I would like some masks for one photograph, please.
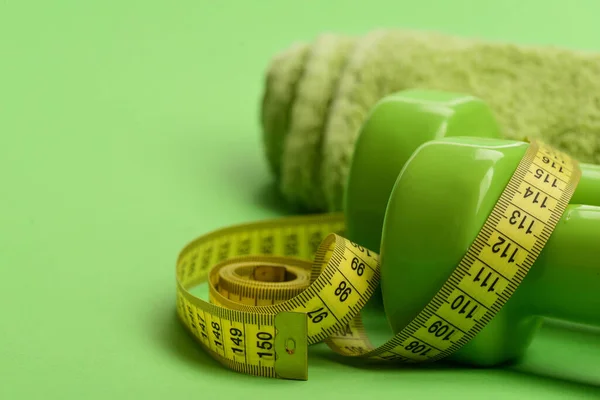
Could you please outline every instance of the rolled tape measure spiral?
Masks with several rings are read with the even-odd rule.
[[[380,275],[378,255],[342,237],[345,223],[342,214],[291,217],[230,227],[200,237],[184,248],[177,261],[177,307],[179,318],[207,352],[227,367],[239,372],[260,376],[307,380],[307,346],[324,340],[333,351],[345,356],[400,363],[431,362],[450,355],[474,337],[494,316],[508,300],[535,261],[567,206],[580,177],[578,163],[567,155],[539,141],[532,142],[481,230],[453,273],[426,307],[400,332],[377,349],[370,343],[360,319],[360,311],[376,289]],[[209,303],[192,295],[189,289],[203,282],[209,283]],[[521,226],[522,216],[529,216],[535,225]]]

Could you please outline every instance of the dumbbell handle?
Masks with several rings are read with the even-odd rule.
[[[511,299],[526,308],[526,313],[600,327],[600,241],[600,207],[594,206],[572,204],[568,206],[539,257]]]
[[[581,178],[573,195],[570,201],[570,204],[584,204],[600,206],[600,165],[589,164],[585,163],[580,163],[580,166],[582,174]]]

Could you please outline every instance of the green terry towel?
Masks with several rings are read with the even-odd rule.
[[[289,202],[307,211],[340,211],[354,143],[362,123],[369,111],[378,100],[391,93],[412,88],[432,89],[466,93],[482,98],[492,109],[506,138],[540,137],[583,162],[600,163],[600,54],[548,47],[535,47],[455,37],[438,33],[401,30],[377,30],[359,37],[323,33],[311,43],[296,43],[273,58],[268,69],[262,105],[263,137],[267,159],[283,195]]]

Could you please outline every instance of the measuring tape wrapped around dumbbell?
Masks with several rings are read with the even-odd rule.
[[[376,290],[380,279],[379,255],[343,237],[346,223],[342,214],[291,217],[225,228],[196,239],[183,249],[177,261],[177,308],[180,319],[207,352],[226,366],[236,371],[260,376],[307,380],[307,346],[324,340],[333,351],[345,356],[400,363],[432,362],[451,355],[476,336],[501,309],[515,291],[534,263],[566,208],[580,178],[581,172],[577,161],[544,143],[532,140],[480,231],[450,276],[418,315],[385,344],[376,348],[370,342],[360,321],[360,311]],[[204,281],[209,283],[210,303],[192,295],[189,290]]]

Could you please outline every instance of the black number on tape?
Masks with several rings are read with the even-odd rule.
[[[272,340],[272,336],[269,332],[258,332],[256,336],[258,340],[257,341],[257,347],[264,350],[271,350],[273,346],[273,345],[270,341]],[[270,352],[257,352],[257,355],[262,358],[263,357],[272,357],[274,353]]]
[[[559,165],[554,161],[550,160],[548,157],[544,156],[543,156],[542,160],[545,164],[549,164],[552,168],[557,169],[558,167],[558,171],[562,173],[563,171],[563,167]]]
[[[354,247],[359,251],[365,253],[366,251],[367,256],[371,256],[371,255],[368,249],[366,249],[362,246],[358,245],[357,243],[351,242],[350,242],[353,246]]]
[[[352,290],[349,286],[348,288],[347,285],[346,281],[341,281],[339,285],[336,289],[334,293],[335,293],[335,295],[339,297],[340,302],[344,302],[348,297],[351,294]]]
[[[473,317],[474,313],[478,307],[477,303],[472,305],[474,306],[468,311],[471,303],[471,299],[467,299],[465,304],[465,299],[464,295],[458,295],[454,300],[451,305],[451,307],[454,311],[460,308],[458,314],[463,314],[467,313],[468,314],[464,317],[468,319]]]
[[[362,354],[365,350],[365,349],[359,346],[344,346],[345,349],[349,352],[356,354]]]
[[[231,328],[230,331],[231,338],[230,339],[235,346],[238,346],[236,347],[231,347],[232,351],[236,353],[243,353],[243,349],[240,347],[243,347],[243,335],[242,331],[236,328]]]
[[[248,238],[244,238],[240,243],[238,250],[238,254],[241,255],[246,255],[250,253],[250,239]]]
[[[481,267],[481,268],[477,274],[473,281],[477,282],[481,281],[480,287],[487,287],[489,284],[488,292],[492,292],[495,290],[495,286],[497,283],[500,277],[496,277],[490,285],[489,281],[493,275],[492,271],[487,271],[487,274],[483,280],[482,282],[482,277],[484,273],[487,269],[485,267]]]
[[[359,261],[360,260],[356,257],[355,256],[352,260],[351,264],[351,268],[356,271],[356,272],[358,276],[362,276],[364,272],[365,268],[365,264]]]
[[[202,330],[201,335],[206,339],[208,339],[206,328],[206,324],[204,320],[200,315],[201,314],[197,313],[197,318],[199,322],[199,324]]]
[[[215,338],[214,343],[215,341],[215,345],[220,346],[222,346],[222,342],[220,340],[221,335],[220,330],[221,330],[220,325],[216,322],[213,321],[211,324],[212,328],[213,328],[213,332],[212,332]]]
[[[557,183],[558,179],[556,178],[552,179],[551,175],[549,173],[545,172],[540,168],[539,168],[535,171],[534,175],[538,180],[542,178],[542,176],[545,176],[543,182],[546,183],[551,183],[551,187],[557,187]]]
[[[503,258],[508,257],[512,244],[511,242],[507,242],[502,236],[498,236],[498,241],[492,246],[492,250],[495,254],[502,250],[500,257]],[[515,256],[518,251],[518,249],[515,244],[514,248],[507,263],[511,263],[515,262]],[[503,245],[506,243],[505,247]]]
[[[322,320],[328,316],[328,314],[322,307],[307,313],[308,317],[310,318],[312,322],[317,323],[321,322]]]
[[[349,324],[347,325],[338,333],[342,336],[352,336],[353,334],[353,333]]]
[[[426,355],[431,349],[432,348],[423,344],[418,341],[412,341],[410,344],[405,347],[405,349],[411,351],[412,353],[422,355]]]
[[[218,255],[218,261],[222,261],[226,259],[229,253],[230,246],[230,242],[225,242],[220,245]]]
[[[522,219],[521,217],[521,212],[518,210],[514,210],[510,219],[509,218],[509,223],[512,225],[518,224],[516,223],[519,222],[518,229],[523,229],[527,228],[526,233],[527,234],[531,234],[533,233],[532,228],[534,225],[534,220],[526,215],[523,215]]]
[[[541,208],[546,208],[546,204],[548,197],[549,196],[544,195],[540,192],[536,190],[535,191],[530,188],[532,187],[527,187],[525,192],[524,194],[524,198],[527,198],[531,196],[534,196],[533,201],[532,199],[533,204],[539,204],[540,209]],[[542,198],[543,195],[543,200]]]
[[[287,256],[296,255],[298,254],[298,241],[297,234],[293,233],[286,237],[285,251],[285,255]]]
[[[201,269],[206,269],[210,266],[212,255],[213,248],[211,247],[210,247],[205,250],[204,255],[202,260]]]
[[[271,236],[263,237],[261,249],[263,254],[272,254],[274,250],[274,238]]]
[[[429,327],[428,332],[436,336],[436,337],[440,337],[444,336],[443,340],[450,340],[450,339],[452,335],[455,331],[455,329],[451,329],[449,325],[443,323],[443,322],[439,320],[435,322]]]

